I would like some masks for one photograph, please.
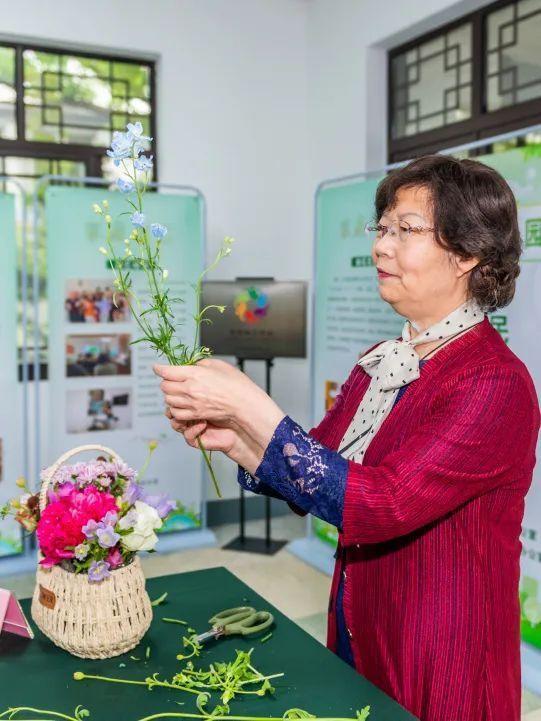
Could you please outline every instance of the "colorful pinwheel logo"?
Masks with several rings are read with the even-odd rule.
[[[241,322],[253,325],[261,320],[266,316],[269,309],[269,303],[268,296],[254,286],[251,286],[237,295],[234,301],[235,314]]]

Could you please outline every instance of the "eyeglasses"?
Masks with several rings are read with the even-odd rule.
[[[388,233],[393,237],[398,236],[402,241],[406,241],[413,235],[418,235],[429,232],[435,232],[434,228],[423,227],[419,226],[411,226],[407,221],[401,220],[388,225],[380,224],[367,224],[364,229],[368,236],[374,240],[383,238]]]

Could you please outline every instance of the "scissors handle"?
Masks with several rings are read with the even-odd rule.
[[[213,626],[225,626],[236,622],[246,618],[256,612],[254,608],[249,606],[240,606],[235,608],[226,609],[216,614],[211,618],[209,619],[209,623]]]
[[[272,625],[274,618],[270,612],[266,611],[257,611],[252,607],[245,606],[227,609],[216,614],[208,621],[214,628],[216,638],[223,635],[232,635],[236,634],[247,636],[256,634]]]
[[[271,626],[274,620],[273,615],[267,611],[257,611],[246,618],[233,624],[234,629],[229,626],[225,626],[225,634],[233,633],[237,633],[243,636],[249,636],[257,634]]]

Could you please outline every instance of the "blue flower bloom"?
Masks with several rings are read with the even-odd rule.
[[[134,166],[137,170],[142,171],[148,171],[152,169],[153,165],[152,160],[153,156],[148,157],[143,155],[134,161]]]
[[[135,141],[139,143],[142,141],[150,141],[153,139],[151,137],[142,135],[143,131],[143,126],[139,121],[134,124],[132,123],[127,123],[127,134],[132,142]]]
[[[133,143],[126,133],[117,132],[113,133],[113,139],[111,143],[111,148],[106,151],[108,156],[112,158],[116,166],[119,166],[122,160],[132,157],[133,149]]]
[[[136,213],[133,213],[130,219],[132,224],[137,227],[144,227],[145,223],[145,216],[144,214],[139,212],[134,212]]]
[[[157,223],[153,223],[151,226],[151,231],[152,235],[156,238],[161,239],[166,235],[168,231],[167,227],[161,224]]]
[[[130,180],[121,177],[117,181],[116,185],[122,193],[129,193],[133,191],[135,187],[134,183]]]

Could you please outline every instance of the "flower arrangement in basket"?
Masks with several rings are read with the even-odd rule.
[[[40,557],[31,611],[35,624],[58,646],[82,658],[106,658],[121,654],[135,647],[149,627],[152,617],[151,606],[137,552],[154,550],[158,540],[156,532],[176,505],[165,496],[148,494],[136,480],[136,472],[111,450],[98,444],[75,448],[62,456],[42,473],[40,493],[31,494],[22,478],[17,483],[26,493],[0,509],[0,518],[12,514],[27,531],[36,533]],[[66,464],[72,457],[84,451],[96,451],[105,454],[92,461]],[[145,468],[155,447],[151,442]]]

